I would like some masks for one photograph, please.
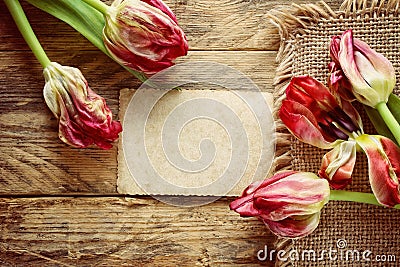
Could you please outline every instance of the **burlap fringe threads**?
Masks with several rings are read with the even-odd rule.
[[[318,2],[318,4],[293,4],[290,6],[279,6],[269,12],[267,16],[271,21],[278,28],[281,39],[280,46],[276,60],[279,64],[276,73],[273,86],[275,87],[274,96],[275,101],[273,114],[276,122],[277,140],[277,154],[273,167],[273,171],[275,172],[291,168],[291,163],[292,159],[290,152],[292,137],[278,117],[278,112],[282,102],[285,97],[285,89],[292,76],[292,66],[295,36],[305,34],[308,26],[315,24],[322,20],[347,18],[359,16],[368,16],[373,17],[384,14],[398,15],[400,7],[400,0],[345,0],[340,7],[338,11],[334,11],[323,1]],[[276,250],[284,250],[288,252],[293,248],[293,242],[289,239],[278,238],[274,245]],[[281,267],[286,267],[293,266],[293,263],[289,261],[281,261],[277,260],[274,266]]]

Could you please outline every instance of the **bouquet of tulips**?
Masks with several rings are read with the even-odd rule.
[[[109,6],[99,0],[26,0],[31,4],[47,12],[64,21],[77,30],[98,48],[124,67],[139,79],[143,81],[148,77],[174,64],[173,62],[177,57],[186,55],[188,50],[188,44],[184,33],[180,27],[174,14],[162,0],[116,0]],[[45,102],[59,122],[59,138],[68,145],[79,148],[84,148],[94,144],[103,149],[109,149],[122,130],[121,124],[117,121],[113,121],[112,114],[103,98],[90,89],[86,80],[79,69],[73,67],[63,66],[49,59],[36,37],[18,0],[4,0],[21,33],[44,70],[45,85],[43,91]]]
[[[330,200],[351,201],[393,207],[400,203],[400,189],[399,185],[400,171],[400,129],[398,113],[400,108],[399,98],[392,93],[396,83],[395,71],[389,60],[369,47],[366,43],[353,37],[353,30],[347,30],[340,36],[333,36],[330,43],[331,62],[329,66],[330,75],[327,80],[327,86],[310,76],[300,76],[292,78],[286,89],[286,98],[279,109],[279,116],[290,132],[301,141],[316,147],[329,150],[323,157],[318,175],[313,173],[296,171],[283,171],[263,181],[253,183],[244,191],[242,196],[230,204],[230,208],[243,216],[255,216],[261,219],[273,233],[281,237],[296,238],[303,237],[313,232],[318,225],[321,208]],[[357,151],[364,152],[368,159],[369,181],[373,194],[342,190],[351,182]],[[364,105],[371,120],[380,135],[372,135],[364,132],[360,116],[352,101],[358,101]]]

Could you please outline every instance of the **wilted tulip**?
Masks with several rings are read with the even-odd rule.
[[[354,166],[356,158],[356,144],[354,140],[356,137],[363,133],[361,119],[358,113],[351,103],[343,99],[338,99],[330,93],[329,89],[313,78],[308,76],[299,76],[292,79],[286,90],[286,98],[282,103],[279,113],[280,118],[287,127],[291,133],[301,141],[320,148],[333,150],[327,153],[324,157],[319,175],[329,180],[332,187],[336,189],[341,189],[351,182],[351,176]]]
[[[119,134],[122,130],[121,123],[112,120],[112,113],[106,104],[104,99],[91,90],[79,69],[65,66],[52,62],[44,70],[45,83],[44,92],[44,96],[46,103],[57,119],[59,119],[59,136],[62,141],[72,146],[80,148],[84,148],[94,143],[101,148],[108,149],[112,147],[111,143],[117,139]]]
[[[330,48],[332,61],[331,66],[332,73],[331,78],[333,85],[340,79],[340,68],[343,72],[351,86],[346,88],[341,89],[344,93],[348,95],[344,89],[349,89],[358,101],[364,104],[375,108],[378,104],[382,102],[386,103],[394,88],[396,82],[395,71],[390,61],[381,54],[372,49],[364,42],[353,37],[352,30],[347,30],[340,36],[334,36],[331,41]]]
[[[186,55],[188,50],[188,44],[184,33],[178,24],[175,16],[171,10],[160,0],[116,0],[106,10],[105,16],[106,22],[103,33],[104,43],[109,52],[120,64],[137,71],[150,75],[154,74],[174,64],[173,61],[178,57]]]
[[[376,198],[380,204],[390,207],[400,204],[400,188],[399,184],[400,172],[400,149],[392,140],[382,136],[376,135],[362,135],[357,138],[357,142],[366,154],[368,159],[369,178],[372,190]]]
[[[231,203],[230,208],[245,217],[251,216],[255,216],[261,219],[268,227],[275,234],[282,237],[294,238],[303,237],[313,232],[318,225],[321,209],[329,200],[330,191],[328,182],[324,179],[321,179],[313,173],[305,172],[287,171],[275,174],[273,177],[252,184],[244,190],[242,196]]]

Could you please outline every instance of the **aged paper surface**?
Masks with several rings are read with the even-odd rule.
[[[149,183],[140,181],[133,176],[138,170],[130,170],[127,163],[127,153],[136,153],[129,147],[124,147],[123,140],[129,138],[129,133],[124,130],[124,136],[120,138],[118,148],[118,172],[117,191],[122,194],[139,195],[157,194],[164,195],[220,195],[222,191],[227,196],[237,196],[253,181],[262,179],[267,176],[274,153],[274,124],[272,120],[266,118],[268,128],[267,139],[261,131],[259,123],[246,103],[232,91],[216,90],[171,90],[164,95],[154,106],[146,121],[145,134],[145,143],[147,156],[155,172],[166,181],[180,189],[187,188],[187,190],[176,190],[172,187],[164,188],[159,183],[153,182],[154,177],[146,177]],[[192,162],[198,160],[203,156],[211,159],[207,167],[198,171],[183,170],[173,164],[173,159],[169,158],[167,148],[170,143],[163,143],[162,133],[166,118],[172,116],[175,109],[192,100],[205,99],[218,103],[207,107],[211,113],[215,113],[225,121],[224,116],[225,109],[221,109],[221,105],[225,107],[239,118],[245,136],[235,136],[229,132],[229,127],[211,119],[199,117],[190,121],[175,133],[170,133],[177,135],[179,154],[184,158]],[[241,164],[232,163],[232,150],[239,148],[233,146],[235,139],[242,140],[247,140],[248,151],[243,156],[243,160],[247,161],[245,167],[242,171],[236,170]],[[240,171],[240,176],[236,183],[224,192],[225,188],[205,187],[216,181],[227,171],[234,174]],[[125,89],[120,92],[120,110],[119,115],[121,122],[125,122],[131,118],[126,116],[128,105],[136,90]],[[272,94],[264,92],[245,92],[245,94],[259,94],[270,108],[273,101]],[[203,155],[209,152],[201,146],[208,145],[202,142],[207,138],[212,144],[210,151],[216,151],[211,155]],[[220,182],[216,187],[229,186]],[[147,90],[144,94],[153,94],[152,90]],[[261,163],[261,154],[265,155]],[[192,188],[200,188],[193,192]]]

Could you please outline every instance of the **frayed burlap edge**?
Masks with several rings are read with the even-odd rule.
[[[273,114],[276,122],[277,142],[279,145],[273,167],[274,172],[291,169],[291,163],[292,159],[291,150],[291,143],[292,137],[278,116],[278,112],[282,102],[285,97],[285,90],[292,76],[292,65],[294,54],[295,43],[297,35],[301,35],[306,33],[309,26],[317,23],[322,20],[349,18],[360,16],[368,16],[372,17],[389,14],[398,15],[400,8],[400,0],[345,0],[337,11],[333,11],[323,0],[315,4],[293,4],[289,6],[279,6],[269,12],[267,16],[271,21],[278,28],[281,40],[279,49],[276,60],[279,64],[277,68],[273,86],[275,87],[274,96],[275,101]],[[275,249],[289,251],[293,248],[293,243],[291,239],[278,238],[275,244]],[[281,261],[277,258],[275,266],[280,267],[286,267],[293,266],[293,263],[289,261]]]

